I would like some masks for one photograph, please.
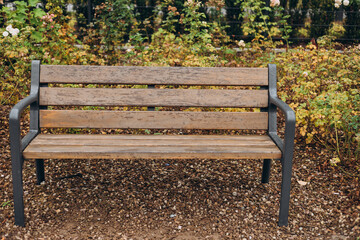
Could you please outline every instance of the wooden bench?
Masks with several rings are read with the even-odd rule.
[[[288,219],[295,124],[295,114],[289,106],[277,98],[276,81],[276,66],[271,64],[266,68],[203,68],[181,67],[138,67],[116,66],[62,66],[40,65],[40,61],[32,61],[30,95],[15,105],[10,114],[10,131],[15,219],[15,225],[25,226],[23,198],[22,165],[25,159],[36,159],[37,184],[44,181],[44,159],[224,159],[263,159],[262,183],[267,183],[269,179],[271,160],[282,160],[282,181],[279,220],[278,225],[288,225]],[[96,128],[141,129],[240,129],[267,130],[267,135],[183,135],[89,134],[41,134],[41,128]],[[20,113],[30,104],[30,130],[23,139],[20,134]],[[283,141],[277,134],[277,107],[283,111],[286,117],[285,136]],[[152,110],[156,107],[164,107],[159,111],[139,111],[119,110],[120,106],[134,106],[147,107]],[[69,110],[69,106],[106,106],[106,110]],[[205,111],[210,108],[236,108],[249,109],[249,112]],[[148,88],[132,88],[128,85],[148,85]],[[186,107],[196,107],[199,111],[182,111]],[[61,107],[56,110],[50,110],[47,106],[68,106],[68,108]],[[64,87],[63,84],[82,84],[77,87]],[[204,86],[199,88],[175,87],[175,86]],[[92,83],[96,88],[83,87]],[[220,86],[236,86],[231,89]],[[103,84],[113,85],[104,88]],[[205,86],[218,86],[214,89]],[[247,89],[240,86],[253,86]],[[177,107],[176,111],[170,107]]]

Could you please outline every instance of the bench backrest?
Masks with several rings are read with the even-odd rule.
[[[39,127],[54,128],[131,128],[154,129],[268,129],[268,114],[267,110],[269,100],[269,73],[268,68],[222,68],[170,67],[139,67],[117,66],[76,66],[54,65],[41,65],[39,72],[39,103],[41,107],[39,113]],[[158,107],[253,108],[262,108],[262,112],[227,112],[205,111],[168,111],[164,110],[158,111],[132,111],[108,110],[50,110],[43,106],[105,106],[118,107],[125,106]],[[260,89],[231,89],[218,87],[214,89],[155,88],[154,85],[165,86],[180,86],[260,86]],[[132,88],[128,85],[151,85],[153,88]],[[79,84],[79,87],[67,87],[62,84]],[[112,87],[101,88],[101,84],[112,85]],[[91,83],[92,88],[83,86]],[[33,77],[32,81],[38,77]]]

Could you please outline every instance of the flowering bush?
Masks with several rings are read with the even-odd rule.
[[[343,3],[344,6],[348,6],[350,3],[350,1],[348,0],[335,0],[335,5],[334,3],[335,8],[339,8]]]
[[[297,49],[291,50],[286,54],[278,56],[276,60],[280,68],[279,77],[280,94],[284,100],[291,100],[290,106],[295,109],[297,118],[297,125],[301,135],[304,137],[307,143],[317,142],[333,150],[340,160],[358,159],[360,148],[360,89],[358,88],[360,76],[360,53],[358,48],[351,48],[342,53],[332,49],[323,49],[315,50],[313,45],[309,45],[308,49]]]
[[[119,58],[122,54],[121,46],[123,46],[127,40],[135,44],[138,41],[142,42],[143,38],[138,34],[138,25],[134,11],[134,5],[128,0],[109,0],[95,7],[95,13],[93,23],[90,24],[89,28],[85,28],[81,29],[84,36],[83,43],[89,46],[93,54],[98,55],[104,60],[106,64],[115,64],[119,62]]]
[[[287,20],[289,17],[289,15],[284,15],[284,9],[280,5],[280,0],[270,0],[270,6],[272,7],[267,7],[265,1],[259,0],[248,0],[242,1],[238,0],[237,3],[239,4],[242,11],[241,17],[243,17],[245,21],[242,26],[242,29],[245,36],[252,36],[253,40],[254,41],[259,44],[263,44],[265,40],[268,41],[271,47],[276,47],[276,43],[272,40],[275,35],[280,35],[282,38],[288,44],[289,35],[292,31],[291,26],[288,25]]]
[[[6,31],[5,31],[1,34],[5,37],[9,36],[10,33],[12,35],[10,36],[14,36],[13,37],[18,35],[20,31],[19,30],[18,28],[13,28],[12,25],[8,25],[6,28]]]
[[[270,6],[273,7],[280,6],[280,0],[271,0],[270,2]]]
[[[77,42],[76,36],[70,33],[70,26],[67,24],[60,24],[56,21],[64,17],[55,13],[47,13],[42,9],[36,8],[38,1],[32,0],[28,3],[24,2],[14,2],[18,5],[15,11],[9,10],[7,7],[2,10],[5,16],[6,29],[0,29],[0,59],[1,63],[0,68],[0,104],[7,104],[16,102],[25,95],[29,91],[30,69],[31,60],[40,59],[45,64],[58,64],[62,63],[73,64],[89,63],[98,62],[94,55],[88,54],[85,50],[87,47],[80,49],[74,46]],[[24,16],[23,12],[29,13]]]
[[[149,45],[149,49],[141,53],[145,63],[176,66],[214,66],[220,62],[219,58],[216,53],[215,43],[220,42],[217,38],[219,32],[217,26],[205,21],[205,14],[200,12],[200,10],[202,3],[195,0],[189,0],[185,2],[183,11],[180,14],[174,6],[168,6],[169,13],[163,23],[152,36],[152,40]],[[177,36],[174,27],[169,23],[173,23],[174,21],[178,21],[180,25],[184,30],[184,33]]]

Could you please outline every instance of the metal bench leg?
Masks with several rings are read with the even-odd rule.
[[[263,163],[262,179],[261,182],[264,183],[269,183],[269,179],[271,166],[271,159],[265,159],[264,158]]]
[[[37,185],[40,185],[41,183],[41,182],[45,181],[44,163],[44,160],[42,159],[36,159],[36,169],[37,181]]]
[[[290,195],[291,182],[292,166],[292,155],[291,158],[289,156],[288,158],[284,157],[282,163],[282,177],[281,196],[280,203],[279,222],[279,226],[287,226],[288,224],[289,207]]]
[[[15,218],[15,225],[21,226],[25,227],[25,223],[24,210],[23,195],[22,166],[22,160],[18,153],[17,156],[12,156],[12,167],[13,189],[14,208]]]

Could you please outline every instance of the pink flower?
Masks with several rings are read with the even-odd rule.
[[[51,28],[54,28],[54,26],[51,26]]]
[[[270,0],[270,6],[273,7],[281,5],[280,4],[280,0]]]

